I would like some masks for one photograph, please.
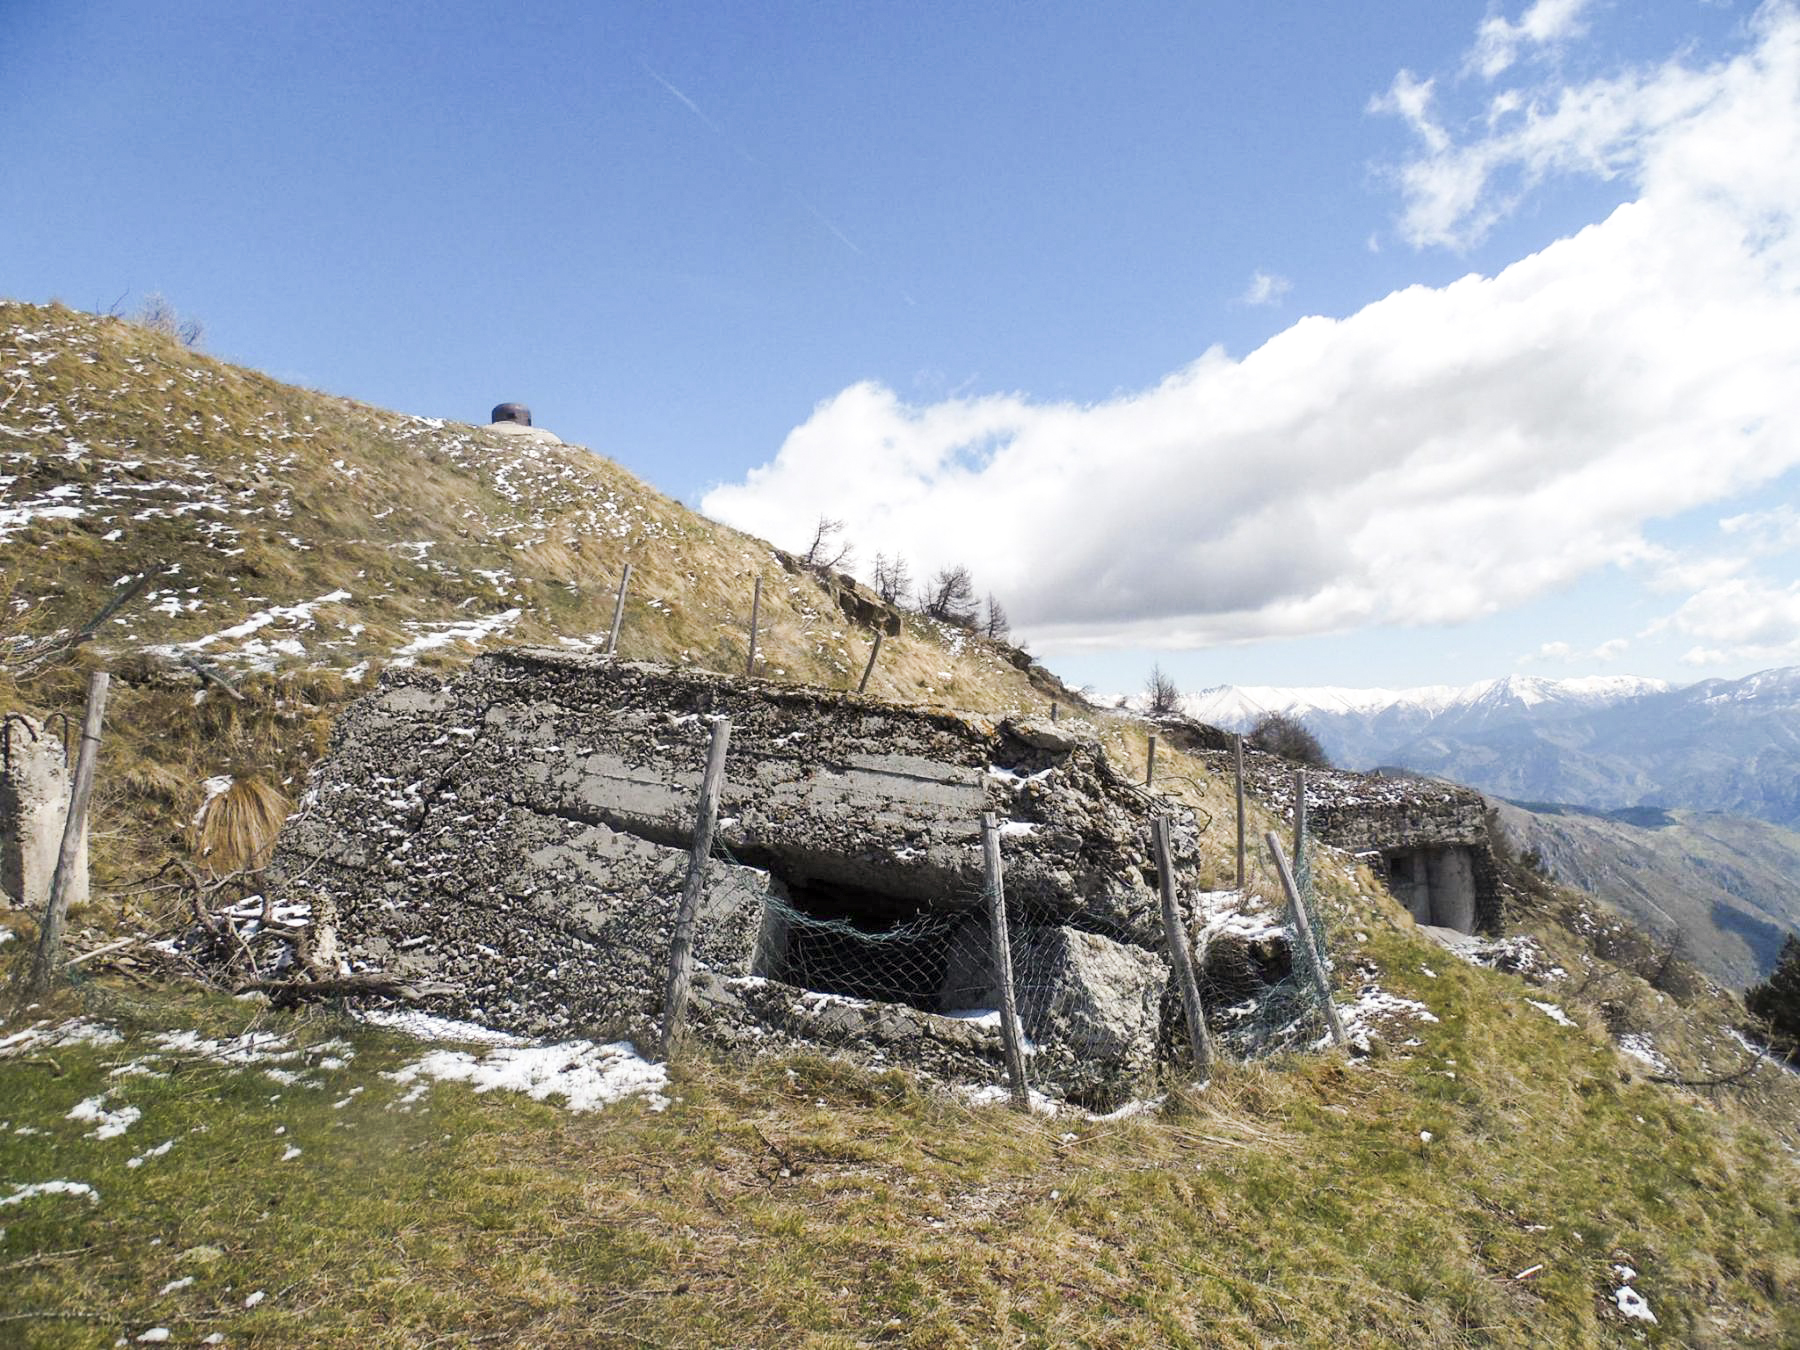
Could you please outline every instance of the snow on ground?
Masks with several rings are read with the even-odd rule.
[[[126,1105],[110,1111],[103,1105],[111,1089],[83,1100],[67,1113],[67,1119],[94,1123],[97,1127],[88,1133],[87,1137],[102,1140],[118,1137],[140,1118],[142,1113],[138,1107]]]
[[[0,1038],[0,1058],[45,1049],[83,1044],[102,1045],[117,1044],[123,1039],[117,1031],[100,1024],[82,1018],[54,1026],[41,1022],[33,1026]]]
[[[1200,940],[1210,940],[1222,937],[1236,937],[1251,943],[1287,932],[1279,918],[1260,908],[1256,897],[1235,889],[1199,893],[1194,898],[1194,915],[1201,921]]]
[[[1374,983],[1363,984],[1356,1001],[1338,1005],[1338,1012],[1348,1040],[1362,1049],[1367,1049],[1371,1038],[1389,1029],[1387,1023],[1417,1021],[1435,1022],[1439,1020],[1426,1004],[1384,991]],[[1321,1049],[1330,1044],[1330,1036],[1328,1032],[1314,1047]]]
[[[406,626],[421,635],[398,649],[389,664],[393,667],[408,667],[416,664],[417,655],[443,647],[457,641],[478,642],[515,624],[523,614],[521,609],[513,608],[489,617],[465,621],[439,622],[408,622]]]
[[[552,1045],[496,1046],[480,1058],[462,1051],[441,1050],[384,1077],[404,1086],[432,1079],[470,1083],[478,1093],[499,1088],[520,1091],[540,1101],[560,1096],[570,1110],[590,1111],[629,1097],[643,1097],[651,1110],[662,1111],[670,1102],[661,1092],[669,1085],[665,1066],[641,1059],[628,1041],[604,1045],[586,1041],[570,1041]]]
[[[1574,1028],[1578,1025],[1571,1019],[1559,1005],[1536,1000],[1526,999],[1527,1003],[1546,1015],[1559,1025],[1566,1027]]]
[[[0,1208],[20,1204],[39,1195],[56,1194],[81,1195],[86,1197],[90,1203],[98,1203],[99,1194],[87,1183],[64,1180],[53,1180],[44,1182],[24,1184],[14,1184],[13,1193],[7,1196],[0,1196]]]
[[[1420,931],[1469,963],[1520,975],[1538,984],[1566,977],[1566,970],[1552,963],[1536,939],[1526,934],[1494,939],[1437,926],[1421,925]]]
[[[469,1022],[438,1017],[413,1009],[394,1010],[365,1010],[357,1014],[359,1021],[397,1031],[421,1040],[522,1047],[528,1043],[524,1038]]]
[[[1623,1284],[1614,1290],[1613,1299],[1620,1312],[1628,1319],[1656,1324],[1657,1320],[1647,1301],[1628,1284]]]
[[[1673,1074],[1672,1066],[1658,1051],[1652,1038],[1647,1033],[1628,1033],[1619,1037],[1618,1044],[1621,1051],[1662,1074]]]

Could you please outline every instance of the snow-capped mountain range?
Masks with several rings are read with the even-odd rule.
[[[1671,686],[1664,681],[1634,676],[1595,676],[1564,680],[1516,675],[1464,685],[1433,685],[1396,690],[1329,687],[1281,688],[1262,686],[1216,686],[1183,698],[1183,712],[1200,721],[1233,730],[1246,730],[1267,713],[1276,712],[1303,719],[1314,717],[1377,718],[1390,713],[1407,720],[1478,711],[1485,717],[1535,710],[1591,710],[1648,694],[1668,692]]]
[[[1465,686],[1428,686],[1406,689],[1215,687],[1182,698],[1182,711],[1195,719],[1232,730],[1247,730],[1270,711],[1296,717],[1315,734],[1334,763],[1362,770],[1387,765],[1434,773],[1515,800],[1565,802],[1604,809],[1644,806],[1733,812],[1792,827],[1800,824],[1800,667],[1787,667],[1735,680],[1710,680],[1686,686],[1632,676],[1599,676],[1565,680],[1512,676]],[[1141,695],[1125,702],[1142,707]]]

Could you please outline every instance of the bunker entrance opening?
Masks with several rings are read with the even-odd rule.
[[[1451,929],[1464,934],[1477,931],[1477,888],[1472,850],[1466,846],[1451,844],[1392,849],[1382,852],[1390,889],[1418,923]]]
[[[765,906],[754,969],[758,975],[812,991],[860,999],[900,1003],[938,1013],[957,1001],[946,985],[957,947],[967,939],[968,912],[960,909],[932,909],[870,889],[803,879],[782,878],[785,900],[771,897]]]

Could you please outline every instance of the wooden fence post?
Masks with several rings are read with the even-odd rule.
[[[1157,738],[1156,734],[1149,734],[1148,741],[1145,786],[1149,787],[1153,784],[1157,743]]]
[[[618,589],[607,647],[607,656],[615,656],[622,622],[625,601],[632,570],[632,564],[627,561],[624,565]]]
[[[68,894],[77,865],[91,796],[109,681],[108,672],[98,671],[91,673],[71,795],[37,949],[22,992],[22,1002],[40,998],[47,993],[59,972]]]
[[[1342,1048],[1347,1042],[1347,1036],[1334,1002],[1329,978],[1319,956],[1320,949],[1315,940],[1309,909],[1295,882],[1281,848],[1279,837],[1272,830],[1265,833],[1265,840],[1295,915],[1296,935],[1305,948],[1304,959],[1321,1002],[1334,1043]]]
[[[719,717],[712,722],[710,744],[697,807],[695,830],[685,882],[673,929],[664,1004],[662,1054],[665,1062],[675,1054],[683,1035],[692,976],[693,945],[696,917],[704,886],[716,820],[731,729],[729,718]]]
[[[884,633],[878,627],[875,631],[874,642],[862,675],[857,687],[857,694],[864,693],[877,661],[881,649]]]
[[[1246,886],[1246,834],[1243,762],[1243,736],[1237,733],[1234,737],[1234,769],[1236,808],[1236,887],[1241,892]]]
[[[760,597],[762,586],[761,578],[759,574],[755,579],[753,594],[753,604],[749,630],[749,643],[746,667],[746,676],[753,676],[756,657],[757,633],[759,623]]]
[[[1203,1078],[1210,1073],[1214,1051],[1202,1004],[1186,931],[1179,912],[1170,850],[1168,817],[1164,816],[1153,821],[1153,834],[1165,935],[1170,951],[1171,963],[1180,988],[1189,1028],[1196,1076]]]
[[[998,827],[993,812],[982,815],[982,839],[987,882],[986,897],[989,911],[991,944],[1001,999],[1001,1033],[1013,1105],[1020,1110],[1029,1110],[1029,1098],[1023,1049],[1023,1036],[1018,1017],[1005,904],[1003,870]]]

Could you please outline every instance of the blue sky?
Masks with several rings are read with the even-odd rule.
[[[157,291],[206,325],[208,351],[304,384],[411,412],[479,421],[502,398],[529,401],[542,425],[615,458],[672,495],[791,547],[821,513],[844,517],[863,553],[903,551],[918,570],[965,561],[1052,665],[1079,682],[1130,689],[1157,660],[1185,685],[1452,683],[1521,670],[1553,676],[1628,671],[1684,680],[1800,661],[1796,301],[1794,13],[1787,5],[1581,0],[1345,5],[665,5],[89,4],[0,4],[0,294],[101,309]]]

